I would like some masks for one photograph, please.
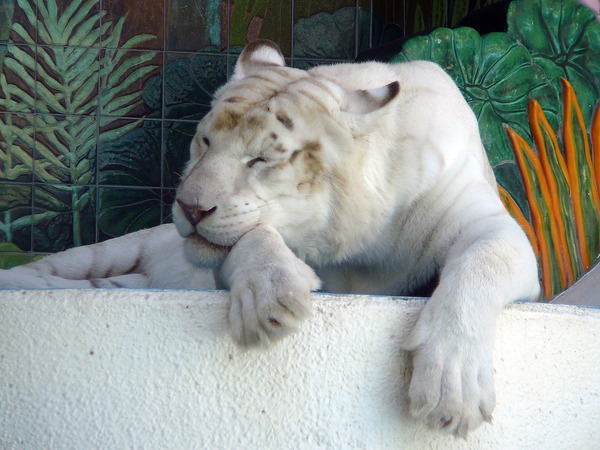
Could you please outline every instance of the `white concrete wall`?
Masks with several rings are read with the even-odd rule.
[[[233,345],[226,333],[227,296],[221,293],[124,291],[0,291],[0,449],[180,449],[299,448],[432,449],[600,449],[600,310],[563,306],[523,304],[509,306],[499,320],[495,360],[498,405],[491,425],[485,425],[466,441],[432,433],[405,417],[406,358],[397,347],[397,331],[423,302],[384,298],[315,296],[316,312],[300,332],[269,351],[243,351]]]

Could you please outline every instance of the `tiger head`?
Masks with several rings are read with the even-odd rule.
[[[240,237],[260,224],[268,224],[277,229],[291,248],[310,252],[310,247],[319,245],[333,229],[331,223],[334,215],[349,208],[350,199],[344,200],[356,184],[361,161],[361,146],[377,119],[375,111],[383,109],[398,94],[399,86],[396,81],[377,89],[348,92],[334,82],[302,70],[287,67],[279,49],[273,42],[261,40],[249,44],[240,55],[231,80],[216,92],[211,110],[199,124],[191,145],[189,161],[184,171],[173,208],[173,218],[179,232],[186,240],[188,257],[194,258],[194,241],[201,240],[220,246],[232,246]]]

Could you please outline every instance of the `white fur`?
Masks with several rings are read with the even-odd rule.
[[[149,285],[191,287],[210,283],[210,267],[219,268],[217,283],[231,290],[230,322],[233,337],[243,345],[265,344],[293,331],[310,310],[309,293],[320,285],[315,270],[327,291],[395,295],[411,293],[439,273],[439,284],[415,324],[403,332],[403,348],[413,353],[413,371],[409,394],[412,414],[433,427],[464,436],[490,418],[495,405],[492,360],[495,321],[503,306],[516,299],[535,299],[539,292],[536,259],[524,233],[506,211],[497,195],[494,177],[480,140],[477,121],[452,80],[439,67],[427,61],[393,65],[375,63],[320,66],[307,72],[283,67],[283,59],[273,44],[258,43],[243,51],[232,81],[217,92],[212,110],[201,122],[191,147],[191,156],[172,212],[181,239],[168,226],[104,245],[107,259],[117,260],[128,248],[128,238],[135,250],[140,241],[156,242],[149,251],[134,250],[144,261],[140,271]],[[76,267],[90,255],[78,248],[57,263],[73,260]],[[12,286],[15,277],[0,275],[0,284]],[[27,274],[27,266],[9,272],[16,275]],[[67,268],[54,276],[70,278]]]

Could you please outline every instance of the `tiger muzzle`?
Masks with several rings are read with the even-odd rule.
[[[217,205],[210,208],[207,208],[201,205],[191,205],[186,203],[180,199],[176,200],[180,207],[185,217],[188,221],[194,228],[204,219],[212,214],[217,210]]]

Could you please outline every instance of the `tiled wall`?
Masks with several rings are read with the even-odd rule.
[[[475,7],[473,1],[457,0],[398,1],[388,0],[323,0],[319,1],[261,0],[0,0],[0,268],[26,261],[34,255],[59,251],[73,246],[91,243],[170,220],[170,206],[196,123],[207,111],[212,92],[228,78],[242,45],[258,36],[276,41],[292,66],[306,68],[318,63],[353,60],[358,52],[423,28],[452,23],[452,11]]]

